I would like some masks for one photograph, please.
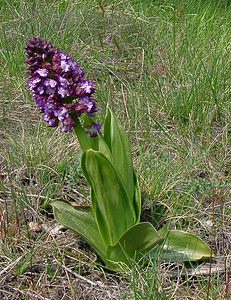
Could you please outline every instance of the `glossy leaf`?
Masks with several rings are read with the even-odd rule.
[[[104,137],[107,144],[111,151],[114,163],[114,164],[120,175],[128,196],[128,199],[132,201],[134,193],[133,166],[130,146],[128,138],[126,133],[119,121],[109,109],[107,116],[105,120],[104,129]]]
[[[93,192],[93,188],[91,191],[91,199],[94,211],[94,213],[95,217],[99,232],[100,232],[104,240],[107,244],[110,243],[111,239],[111,228],[109,228],[103,215],[102,216],[102,212],[99,208],[97,204],[97,202],[94,191]]]
[[[159,233],[165,240],[163,244],[163,252],[161,255],[162,259],[173,261],[192,261],[199,260],[205,258],[209,258],[213,255],[211,250],[209,246],[202,240],[197,236],[191,233],[186,232],[179,230],[169,230],[162,228]]]
[[[99,140],[98,151],[102,153],[111,163],[113,163],[113,159],[110,148],[108,146],[105,140],[102,136],[99,136]]]
[[[145,254],[153,248],[159,243],[163,240],[158,233],[154,227],[148,222],[143,222],[145,223],[140,223],[133,226],[126,231],[122,236],[117,244],[113,246],[109,246],[107,252],[107,258],[115,262],[122,262],[129,265],[129,259],[134,259],[141,254]]]
[[[92,150],[89,150],[84,153],[82,161],[83,170],[90,185],[93,191],[93,205],[94,211],[99,210],[96,216],[98,225],[102,234],[104,230],[104,227],[108,228],[109,236],[109,240],[106,235],[103,237],[106,243],[112,245],[118,242],[121,235],[136,222],[136,218],[133,204],[129,201],[120,177],[117,171],[108,159],[100,152]]]
[[[55,218],[58,222],[67,227],[71,229],[75,232],[82,236],[88,243],[88,244],[92,246],[99,255],[103,257],[106,253],[106,246],[98,230],[92,210],[92,208],[82,208],[77,206],[73,206],[65,201],[60,200],[56,200],[51,203],[54,212]]]

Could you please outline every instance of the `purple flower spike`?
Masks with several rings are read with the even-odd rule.
[[[26,55],[26,62],[28,65],[29,76],[28,85],[29,90],[31,91],[37,107],[44,113],[44,119],[48,124],[48,126],[57,127],[61,121],[61,132],[71,132],[75,126],[74,115],[80,116],[86,112],[91,118],[97,110],[97,106],[95,100],[91,99],[91,95],[95,92],[95,83],[84,78],[84,71],[71,57],[58,49],[54,48],[51,44],[45,40],[38,38],[31,38],[27,40]]]

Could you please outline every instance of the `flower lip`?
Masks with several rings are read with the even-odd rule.
[[[36,72],[42,77],[46,77],[48,74],[48,70],[44,68],[45,69],[38,69]]]
[[[100,134],[101,126],[101,125],[96,123],[92,123],[90,127],[89,127],[87,131],[88,131],[88,132],[91,137],[95,137],[99,135]]]
[[[47,79],[44,81],[44,85],[48,87],[54,88],[57,84],[57,82],[55,80],[51,79]]]

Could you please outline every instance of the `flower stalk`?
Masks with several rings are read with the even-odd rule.
[[[83,151],[85,151],[91,149],[91,145],[90,138],[86,133],[86,132],[82,126],[78,117],[75,113],[73,116],[74,122],[74,131],[78,139],[80,145]]]

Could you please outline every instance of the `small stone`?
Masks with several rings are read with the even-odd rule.
[[[203,222],[204,227],[208,229],[211,229],[214,224],[213,221],[209,220],[207,220]]]
[[[31,231],[37,233],[42,232],[43,230],[43,226],[41,224],[34,222],[29,222],[28,224]]]

